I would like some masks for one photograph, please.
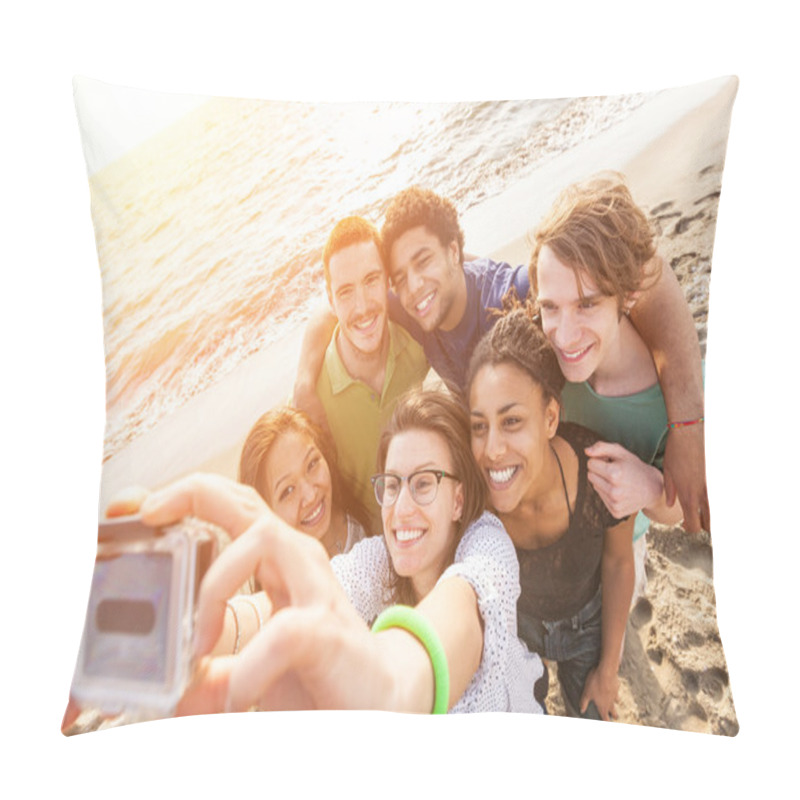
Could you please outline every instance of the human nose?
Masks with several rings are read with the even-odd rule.
[[[315,495],[315,488],[312,481],[306,479],[301,482],[301,495],[304,503],[307,503],[313,500]]]
[[[563,349],[567,349],[571,345],[577,344],[580,337],[580,327],[573,315],[567,312],[561,312],[558,316],[552,323],[552,328],[551,339],[556,346]]]
[[[357,286],[355,292],[355,309],[358,313],[362,313],[367,309],[369,302],[366,289],[362,286]]]
[[[424,282],[423,277],[414,270],[410,268],[407,280],[408,282],[409,292],[413,295],[422,287]]]
[[[417,505],[411,494],[410,483],[408,480],[402,480],[397,497],[393,505],[397,514],[401,516],[412,512],[416,509]]]
[[[486,455],[490,461],[495,461],[505,452],[505,442],[501,432],[497,427],[493,426],[488,429],[486,440]]]

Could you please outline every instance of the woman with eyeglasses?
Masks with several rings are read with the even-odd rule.
[[[464,691],[450,696],[455,702],[451,711],[542,711],[533,698],[533,685],[544,670],[539,658],[526,652],[516,633],[516,605],[519,594],[518,571],[513,545],[497,517],[485,511],[485,486],[470,451],[467,413],[455,399],[439,391],[418,391],[401,398],[380,441],[378,455],[379,473],[372,478],[376,499],[381,507],[384,536],[360,541],[350,554],[332,559],[333,570],[362,618],[370,623],[394,602],[413,607],[424,602],[436,586],[464,596],[468,613],[445,620],[450,627],[467,625],[474,630],[473,647],[449,664],[452,673],[458,672]]]
[[[194,651],[198,659],[195,675],[175,713],[184,714],[211,713],[228,710],[375,709],[425,713],[484,711],[543,712],[532,691],[544,668],[538,655],[529,653],[517,635],[518,565],[513,545],[498,518],[484,510],[485,487],[471,454],[467,411],[451,396],[436,392],[416,392],[400,400],[381,442],[379,474],[374,477],[375,495],[381,506],[385,536],[363,539],[348,553],[330,559],[319,541],[292,528],[250,487],[214,475],[192,475],[147,496],[138,511],[145,525],[163,526],[190,514],[222,527],[233,540],[206,572],[197,601]],[[237,635],[237,652],[219,645],[231,620],[226,605],[239,586],[254,575],[264,590],[259,596],[259,625],[246,637]]]

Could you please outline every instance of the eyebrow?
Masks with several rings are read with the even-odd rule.
[[[578,302],[593,301],[608,296],[599,291],[597,291],[590,293],[579,293]],[[546,296],[540,296],[536,299],[540,305],[544,303],[551,303],[557,305],[554,300]]]
[[[505,413],[512,409],[513,407],[519,405],[523,404],[519,401],[511,401],[502,407],[498,409],[498,413]],[[475,410],[470,412],[472,416],[486,416],[483,412]]]
[[[440,469],[434,461],[428,461],[414,467],[408,474],[412,474],[419,471],[433,469],[433,470]],[[387,464],[385,471],[392,473],[393,471],[396,475],[396,470],[389,469]]]
[[[291,473],[286,473],[274,482],[273,493],[277,492],[282,482],[283,482],[292,477]],[[308,461],[309,457],[313,451],[317,449],[314,444],[310,445],[303,458],[302,464],[304,464]]]

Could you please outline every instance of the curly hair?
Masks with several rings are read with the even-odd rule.
[[[454,205],[448,200],[427,189],[415,185],[402,191],[391,200],[385,214],[385,218],[381,231],[385,264],[389,264],[389,255],[394,244],[402,235],[412,228],[423,226],[435,236],[443,247],[447,247],[451,242],[456,241],[458,245],[459,263],[463,263],[464,235],[459,223],[458,214]]]
[[[374,224],[359,216],[351,216],[342,219],[335,225],[328,238],[324,247],[322,256],[326,286],[330,293],[330,260],[334,254],[352,245],[373,241],[384,264],[382,242],[380,233]]]
[[[538,293],[537,278],[537,264],[542,247],[548,246],[560,261],[572,268],[581,286],[579,271],[585,271],[603,294],[616,298],[621,313],[624,309],[631,295],[657,281],[661,267],[660,260],[655,258],[656,250],[653,230],[643,210],[636,205],[622,175],[618,173],[606,173],[568,187],[559,196],[536,230],[529,266],[529,278],[534,296]]]
[[[355,519],[367,530],[368,515],[342,477],[338,467],[338,458],[335,444],[328,433],[312,421],[310,417],[300,410],[286,406],[273,409],[260,416],[248,434],[240,458],[238,478],[240,482],[253,487],[269,505],[269,500],[264,489],[266,462],[272,447],[280,436],[288,432],[300,433],[309,437],[325,459],[331,476],[332,502],[335,508],[342,510]]]
[[[544,334],[538,320],[534,315],[534,305],[529,301],[523,304],[514,298],[505,303],[505,310],[491,330],[484,334],[472,354],[468,368],[465,386],[467,395],[478,372],[486,364],[494,366],[509,363],[515,365],[531,377],[534,382],[541,387],[544,401],[548,402],[551,398],[560,403],[561,393],[565,383],[556,355]]]
[[[399,398],[389,422],[383,431],[379,444],[377,459],[378,472],[383,472],[390,444],[395,436],[408,430],[419,430],[438,434],[447,445],[451,458],[453,471],[463,488],[464,502],[461,517],[456,524],[456,536],[446,564],[452,563],[458,545],[467,527],[483,513],[486,505],[486,487],[479,469],[472,455],[470,444],[470,424],[467,409],[453,396],[441,390],[414,389]],[[394,602],[415,604],[410,578],[398,576],[392,568],[387,588]]]

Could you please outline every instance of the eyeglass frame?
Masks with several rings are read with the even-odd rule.
[[[376,500],[381,508],[389,508],[395,505],[401,493],[403,483],[407,484],[409,488],[409,492],[413,500],[417,505],[422,507],[430,505],[435,501],[438,494],[438,489],[443,478],[449,478],[456,481],[462,481],[459,477],[444,470],[431,468],[425,468],[413,472],[406,476],[391,472],[378,473],[370,477]],[[411,482],[414,477],[418,475],[428,473],[434,475],[436,479],[436,491],[433,496],[428,502],[420,503],[411,488]],[[397,478],[400,482],[400,487],[393,501],[387,504],[382,503],[378,497],[377,482],[382,478],[387,477]]]

